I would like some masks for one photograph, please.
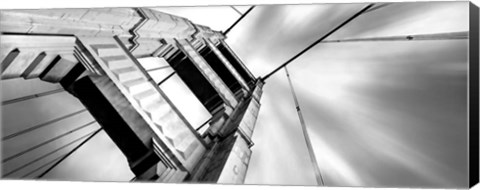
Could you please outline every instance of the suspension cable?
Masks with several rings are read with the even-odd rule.
[[[3,174],[4,178],[6,176],[8,176],[16,172],[41,160],[53,154],[58,152],[71,145],[81,140],[94,133],[95,132],[91,132],[91,133],[84,135],[64,145],[49,152],[41,156],[36,158],[29,162],[19,167],[18,167],[7,173]]]
[[[13,99],[4,101],[2,103],[3,106],[19,102],[24,101],[31,99],[36,98],[53,94],[62,92],[66,91],[62,88],[58,89],[57,89],[45,92],[35,94],[26,96]]]
[[[54,141],[66,136],[80,130],[89,126],[94,123],[96,123],[96,121],[92,121],[79,127],[73,129],[62,134],[58,136],[56,136],[48,140],[38,144],[34,146],[22,151],[18,153],[8,157],[2,160],[2,163],[8,162],[8,161],[23,155],[27,153],[43,146]]]
[[[6,136],[4,137],[2,137],[2,141],[5,141],[15,137],[38,129],[43,127],[48,126],[51,124],[65,119],[76,115],[81,113],[87,111],[86,109],[82,109],[80,110],[70,114],[65,115],[55,119],[53,119],[44,123],[33,126],[23,130],[17,132]]]
[[[313,165],[313,169],[315,173],[316,179],[318,185],[325,186],[324,181],[317,162],[316,158],[311,142],[305,122],[301,111],[299,103],[297,99],[293,85],[291,81],[289,73],[287,69],[287,67],[284,67],[285,72],[288,80],[291,92],[295,103],[296,109],[302,129],[302,130],[307,148],[309,153],[311,164]]]
[[[353,42],[369,42],[390,41],[417,41],[438,40],[454,40],[469,39],[469,35],[468,31],[463,31],[459,32],[438,33],[428,34],[419,34],[415,35],[397,36],[374,37],[368,38],[353,38],[349,39],[331,40],[327,40],[320,42],[323,43],[332,43]]]
[[[62,155],[46,163],[31,171],[21,177],[21,178],[25,178],[30,175],[46,167],[56,161],[62,158],[65,155]]]
[[[376,10],[381,8],[394,4],[392,3],[384,3],[380,4],[371,8],[365,12],[363,13],[365,14]]]
[[[278,67],[268,74],[264,76],[261,80],[264,81],[277,72],[277,71],[286,66],[293,61],[302,55],[306,52],[325,39],[342,27],[356,18],[362,14],[370,8],[376,4],[373,3],[368,5],[352,16],[330,31],[326,34],[321,37],[306,48],[294,56]]]
[[[223,35],[225,35],[226,36],[230,30],[234,27],[248,14],[255,6],[251,6],[239,19],[235,22],[224,32],[223,31]]]
[[[37,177],[39,178],[43,177],[45,175],[53,169],[64,160],[69,156],[72,154],[82,146],[90,140],[104,128],[99,128],[92,134],[78,145],[69,152],[63,156],[63,157],[50,167]]]
[[[238,9],[233,6],[230,6],[234,11],[240,15],[242,15],[242,14]]]

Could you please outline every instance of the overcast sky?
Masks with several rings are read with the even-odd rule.
[[[467,40],[438,41],[337,43],[320,44],[291,64],[289,68],[306,121],[321,171],[327,186],[450,187],[464,187],[467,183],[467,106]],[[258,6],[228,34],[227,41],[255,76],[262,76],[269,72],[335,26],[367,5],[365,4]],[[245,183],[255,184],[314,185],[315,180],[286,78],[283,69],[268,80],[264,88],[260,111],[253,139],[255,143]],[[361,16],[334,34],[328,39],[339,39],[414,34],[468,31],[468,2],[429,3],[397,3]],[[128,179],[132,177],[121,154],[111,143],[99,148],[90,142],[50,174],[51,178],[95,180],[109,177],[114,180]],[[159,10],[186,17],[194,22],[209,26],[217,30],[224,30],[240,16],[231,7],[192,7],[188,8],[163,8]],[[103,167],[102,171],[110,171],[116,166],[120,168],[114,177],[98,172],[86,178],[82,172],[69,172],[83,170],[88,163],[79,164],[77,160],[84,160],[85,155],[93,155],[99,150],[110,150],[112,156],[101,161],[109,160],[110,165]],[[102,132],[91,142],[105,142],[109,138]],[[122,168],[117,166],[114,162],[123,162]],[[243,12],[249,7],[237,7]]]
[[[327,44],[318,45],[291,64],[289,68],[314,146],[320,168],[327,186],[444,187],[461,187],[467,185],[467,106],[467,40],[443,40],[437,41],[394,42],[363,42]],[[367,5],[365,4],[324,4],[320,5],[292,5],[258,6],[228,34],[227,41],[255,76],[263,76],[291,57],[337,25]],[[268,80],[265,86],[261,109],[253,139],[255,143],[246,181],[251,184],[281,184],[314,185],[315,180],[286,78],[283,70]],[[327,39],[341,39],[468,31],[468,2],[428,2],[424,3],[397,3],[360,16]],[[159,10],[187,17],[194,22],[206,25],[218,30],[226,30],[235,20],[235,13],[223,7],[203,8],[172,8]]]
[[[467,40],[396,42],[373,42],[320,44],[291,64],[289,68],[313,143],[314,149],[327,186],[392,186],[415,187],[461,187],[467,184],[467,111]],[[345,19],[361,9],[366,4],[345,4],[341,5],[303,5],[256,7],[228,36],[228,42],[256,76],[263,76]],[[314,177],[303,140],[298,119],[283,70],[267,81],[258,123],[253,139],[255,143],[246,183],[295,184],[315,184]],[[361,16],[333,35],[328,39],[337,39],[468,31],[468,8],[466,2],[448,3],[397,3]]]

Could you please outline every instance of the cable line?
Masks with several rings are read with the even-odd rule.
[[[165,82],[175,74],[176,74],[176,71],[174,71],[171,73],[161,81],[158,83],[157,82],[157,86],[159,86]]]
[[[2,160],[2,163],[8,162],[8,161],[18,157],[36,149],[45,145],[56,140],[73,133],[79,130],[89,126],[94,123],[96,123],[96,121],[93,121],[78,127],[60,135],[52,138],[48,140],[38,144],[34,146],[20,152],[16,154],[6,158]]]
[[[239,19],[235,22],[224,32],[223,31],[223,35],[225,35],[226,36],[229,31],[245,17],[255,6],[251,6]]]
[[[3,106],[19,102],[24,101],[31,99],[40,97],[45,96],[46,96],[57,93],[63,92],[65,91],[62,87],[61,89],[57,89],[45,92],[35,94],[22,97],[9,100],[3,101],[2,104]]]
[[[234,11],[240,15],[242,15],[242,14],[238,9],[233,6],[230,6]]]
[[[64,160],[69,156],[72,154],[87,142],[90,140],[104,128],[99,128],[92,134],[78,145],[69,152],[63,156],[63,157],[50,167],[37,177],[37,178],[41,178],[53,169]]]
[[[314,42],[306,48],[294,56],[284,63],[268,74],[264,76],[261,80],[264,81],[274,74],[279,70],[287,65],[302,55],[306,52],[325,39],[342,27],[362,14],[370,8],[376,4],[372,3],[367,6],[349,18],[320,38]]]
[[[319,167],[317,161],[311,142],[301,110],[297,97],[286,66],[312,48],[319,43],[344,26],[359,16],[367,12],[371,8],[376,4],[371,3],[349,18],[336,27],[331,30],[300,52],[291,58],[271,72],[260,79],[265,82],[265,80],[282,68],[285,70],[288,80],[292,95],[295,103],[296,109],[302,129],[303,134],[306,145],[309,153],[310,159],[315,175],[317,184],[323,186],[325,185],[324,180]],[[383,4],[374,8],[374,9],[378,9],[386,6],[389,4]]]
[[[298,102],[296,94],[288,72],[287,67],[284,67],[291,91],[295,104],[297,113],[299,118],[306,145],[309,153],[311,164],[312,162],[314,173],[315,171],[316,180],[318,185],[324,186],[324,181],[317,162],[316,158],[311,142],[306,126],[301,110],[300,106]]]
[[[469,35],[468,31],[463,31],[461,32],[440,33],[428,34],[409,35],[403,36],[387,36],[383,37],[361,38],[346,39],[336,40],[327,40],[320,42],[323,43],[331,43],[352,42],[365,42],[386,41],[415,41],[436,40],[450,40],[469,39]]]
[[[91,133],[84,135],[64,145],[49,152],[27,163],[5,174],[3,174],[4,177],[12,174],[22,169],[39,161],[61,150],[77,142],[94,133],[95,132],[91,132]]]
[[[371,8],[365,12],[363,13],[365,14],[376,10],[381,8],[394,4],[392,3],[382,3],[384,4],[380,4]]]
[[[62,155],[48,162],[33,170],[22,176],[21,178],[25,178],[30,175],[42,169],[56,161],[62,158],[65,155]]]
[[[74,116],[83,112],[87,111],[86,109],[82,109],[73,113],[65,115],[60,117],[46,122],[23,130],[17,132],[6,136],[2,138],[2,141],[5,141],[12,138],[26,133],[40,128],[44,127],[61,120]]]

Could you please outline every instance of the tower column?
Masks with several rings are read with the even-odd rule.
[[[236,106],[238,102],[232,92],[228,88],[225,84],[220,78],[199,54],[199,53],[195,51],[188,41],[184,39],[180,39],[176,41],[180,48],[194,64],[200,71],[209,82],[213,86],[220,96],[228,106],[232,108]]]
[[[115,109],[121,117],[119,120],[124,120],[127,124],[144,144],[148,153],[160,157],[157,167],[160,168],[156,171],[161,181],[180,180],[189,172],[190,172],[202,156],[206,148],[203,141],[192,127],[148,74],[147,72],[127,49],[118,37],[100,38],[79,37],[79,47],[82,51],[85,59],[92,64],[102,69],[103,78],[96,78],[90,77],[94,83]],[[148,156],[145,159],[149,161]]]
[[[207,45],[215,54],[222,62],[234,76],[238,81],[244,89],[248,91],[250,89],[245,81],[240,75],[238,72],[227,59],[218,49],[212,42],[210,39],[206,38],[204,38],[204,40]]]
[[[145,180],[159,178],[156,174],[156,166],[160,159],[153,151],[152,135],[152,131],[141,117],[135,110],[107,76],[86,76],[72,83],[68,88],[68,91],[78,98],[102,127],[113,141],[126,157],[132,171],[136,175],[136,179],[140,180],[145,179]]]
[[[259,102],[262,91],[263,82],[258,81],[255,87],[254,95],[250,96],[247,101],[242,101],[237,110],[232,115],[229,120],[220,131],[222,137],[215,142],[210,151],[206,155],[198,167],[191,180],[195,181],[210,182],[229,184],[243,184],[251,155],[250,147],[254,145],[250,138],[254,129],[254,128],[260,105]]]
[[[226,43],[221,39],[219,39],[219,44],[218,42],[217,47],[218,49],[235,69],[239,74],[245,81],[249,86],[254,86],[254,76],[245,66],[240,59]]]

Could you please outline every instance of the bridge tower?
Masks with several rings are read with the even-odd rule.
[[[243,183],[247,169],[253,143],[251,139],[259,109],[263,82],[254,77],[228,45],[223,34],[206,26],[195,24],[184,18],[145,8],[101,8],[95,9],[8,10],[0,11],[1,77],[3,83],[12,80],[38,80],[54,84],[62,88],[47,92],[26,94],[22,96],[3,100],[4,117],[9,117],[8,112],[23,101],[57,93],[65,93],[77,99],[101,128],[89,130],[82,140],[103,130],[125,156],[129,167],[135,176],[134,180],[150,180],[162,182],[192,182]],[[2,155],[2,178],[16,178],[18,173],[37,162],[45,160],[48,155],[26,156],[29,152],[42,149],[46,153],[59,152],[67,143],[53,145],[45,148],[49,143],[81,129],[77,128],[49,138],[26,139],[27,133],[33,133],[42,127],[83,112],[79,111],[63,117],[41,122],[19,124],[11,127],[9,122],[12,118],[4,118],[2,141],[4,151]],[[208,113],[210,117],[203,125],[195,126],[182,113],[160,86],[176,74]],[[71,154],[67,153],[60,158],[50,160],[48,167],[38,168],[37,175],[26,178],[40,178]],[[24,146],[8,142],[17,137],[29,142]],[[141,63],[142,58],[155,58],[155,64],[149,66]],[[19,90],[28,86],[4,86],[4,91]],[[157,76],[154,71],[172,71],[167,75]],[[48,112],[53,108],[47,105],[43,108]],[[69,149],[70,153],[83,144]],[[19,115],[19,119],[29,115]]]

